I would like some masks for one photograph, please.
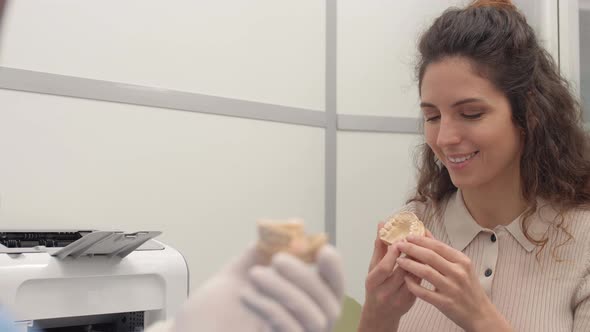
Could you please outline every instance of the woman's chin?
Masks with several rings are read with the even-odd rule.
[[[451,182],[452,182],[454,186],[463,191],[463,190],[477,187],[479,183],[473,179],[470,178],[465,176],[452,176],[451,174]]]

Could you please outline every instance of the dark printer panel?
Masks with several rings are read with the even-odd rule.
[[[103,314],[91,316],[68,317],[51,319],[39,320],[35,321],[33,326],[30,332],[120,332],[140,332],[144,330],[144,312],[122,312],[124,313]]]
[[[64,247],[77,240],[83,236],[82,232],[0,232],[0,244],[9,248],[30,248],[38,246],[53,247]]]

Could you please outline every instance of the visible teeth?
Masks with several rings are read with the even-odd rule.
[[[475,153],[471,153],[471,154],[464,157],[458,158],[454,158],[448,157],[449,160],[454,163],[460,163],[465,161],[473,157],[478,152],[473,152]]]

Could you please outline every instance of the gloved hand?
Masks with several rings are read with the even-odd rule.
[[[249,278],[255,288],[246,288],[242,295],[243,302],[263,319],[276,331],[301,331],[320,332],[331,331],[333,326],[340,314],[344,289],[342,265],[339,255],[331,245],[326,245],[319,250],[315,268],[291,255],[283,253],[276,254],[273,258],[270,266],[256,266],[249,270]]]
[[[158,331],[182,332],[195,331],[207,332],[212,331],[227,332],[240,331],[247,332],[270,331],[293,332],[298,331],[323,332],[330,331],[340,314],[344,288],[342,265],[339,254],[332,245],[326,245],[319,250],[316,265],[309,265],[288,254],[280,253],[274,256],[270,265],[266,266],[258,264],[263,260],[256,248],[252,246],[198,289],[189,299],[170,327],[161,324]],[[157,332],[151,329],[147,332]]]

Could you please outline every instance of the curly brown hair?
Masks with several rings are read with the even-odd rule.
[[[522,14],[508,1],[489,1],[476,1],[464,9],[452,8],[444,12],[420,38],[418,47],[420,55],[416,69],[420,91],[425,71],[429,64],[454,56],[463,57],[470,60],[479,75],[491,81],[509,100],[515,125],[524,131],[525,139],[520,165],[522,194],[529,207],[523,214],[522,225],[525,236],[532,242],[538,245],[540,254],[548,240],[547,233],[540,239],[533,239],[528,231],[532,215],[537,211],[537,198],[542,198],[557,208],[559,220],[554,220],[554,226],[568,234],[568,242],[572,237],[568,231],[564,216],[570,209],[590,206],[590,144],[589,138],[583,128],[580,105],[570,90],[568,82],[561,76],[553,58],[538,42],[534,32]],[[427,144],[423,144],[417,157],[419,176],[415,195],[408,201],[433,202],[436,207],[458,189],[452,182],[446,167],[436,163],[435,155]]]

